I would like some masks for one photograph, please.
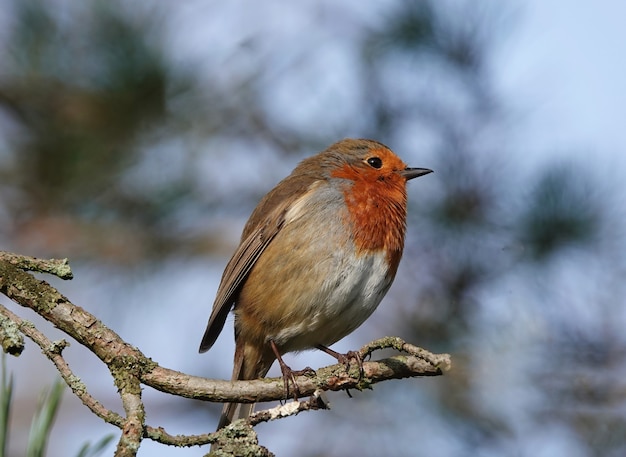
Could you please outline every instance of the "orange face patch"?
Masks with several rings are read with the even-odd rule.
[[[390,262],[391,268],[394,274],[403,249],[406,217],[406,179],[397,172],[406,169],[404,162],[387,148],[376,148],[364,154],[361,162],[348,163],[332,173],[333,177],[345,179],[353,182],[344,188],[344,195],[353,230],[355,247],[361,252],[384,250]],[[373,158],[380,158],[380,165],[377,169],[378,161],[367,161]]]

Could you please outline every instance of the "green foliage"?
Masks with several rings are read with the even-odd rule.
[[[13,379],[12,375],[7,376],[6,370],[5,353],[2,351],[2,372],[0,378],[0,457],[4,457],[7,451],[9,432],[9,423],[13,391]]]
[[[51,387],[41,392],[35,413],[32,420],[25,457],[44,457],[46,453],[46,447],[51,434],[55,418],[59,409],[66,384],[59,378]],[[13,378],[12,374],[7,375],[5,353],[2,352],[0,383],[0,457],[7,456],[8,438],[10,434],[9,424],[10,420],[11,407],[13,400]],[[114,438],[113,433],[104,437],[93,444],[85,443],[77,453],[76,457],[96,457],[102,453]]]
[[[53,426],[55,417],[58,411],[65,387],[65,383],[58,378],[50,388],[43,391],[40,395],[35,414],[32,421],[26,453],[26,457],[44,457],[47,443]]]
[[[145,20],[129,14],[123,7],[102,1],[66,5],[65,13],[82,15],[80,21],[67,21],[54,5],[40,0],[13,1],[14,16],[3,49],[8,57],[3,62],[3,72],[0,76],[0,110],[9,121],[0,125],[0,135],[9,147],[0,153],[7,159],[0,168],[0,210],[9,213],[13,224],[8,230],[25,233],[32,227],[57,227],[66,239],[73,238],[77,256],[83,256],[90,250],[99,251],[110,258],[127,257],[137,250],[152,253],[176,248],[176,242],[167,243],[177,221],[175,213],[185,201],[192,201],[193,181],[186,175],[171,175],[169,167],[156,172],[158,180],[149,190],[134,187],[135,178],[127,177],[135,167],[141,168],[147,142],[160,140],[161,130],[177,122],[166,109],[168,95],[185,93],[191,89],[191,79],[184,70],[173,67],[163,55],[160,18],[156,15]],[[135,247],[130,249],[110,245],[113,239],[124,240]],[[139,232],[143,235],[134,240],[129,239]]]
[[[386,16],[386,27],[381,27],[379,32],[372,35],[369,39],[365,48],[370,58],[379,57],[381,53],[397,50],[408,51],[412,53],[427,50],[434,45],[436,38],[436,25],[435,21],[436,13],[431,2],[407,2],[403,7],[397,8]]]
[[[525,238],[525,245],[529,247],[531,257],[537,260],[545,260],[555,254],[562,248],[570,246],[584,246],[589,244],[598,232],[600,216],[598,209],[598,203],[593,198],[593,193],[589,192],[591,185],[587,183],[587,177],[573,167],[561,164],[544,169],[538,178],[531,193],[530,199],[519,224],[521,236]]]
[[[122,15],[117,9],[99,2],[79,27],[62,22],[49,5],[38,0],[25,0],[15,4],[17,19],[8,47],[13,60],[3,63],[10,71],[0,83],[0,103],[10,108],[23,129],[24,137],[19,144],[22,150],[15,158],[17,170],[27,170],[28,183],[18,183],[31,202],[43,205],[49,210],[56,207],[84,211],[82,204],[85,197],[95,197],[114,184],[121,170],[136,161],[138,150],[130,146],[145,127],[163,117],[168,73],[156,47],[146,38],[146,31]]]
[[[95,443],[93,444],[89,443],[85,443],[81,448],[78,453],[76,457],[95,457],[103,453],[106,448],[113,440],[115,436],[111,434],[104,437]]]

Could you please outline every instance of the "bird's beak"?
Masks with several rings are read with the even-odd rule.
[[[399,174],[404,177],[407,181],[433,172],[433,170],[425,168],[408,168],[408,167],[403,170],[398,171]]]

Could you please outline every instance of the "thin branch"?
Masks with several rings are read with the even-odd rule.
[[[33,310],[92,351],[109,367],[116,360],[124,360],[127,366],[131,361],[141,382],[163,392],[194,399],[217,402],[251,402],[281,400],[284,396],[283,383],[279,378],[236,382],[209,379],[188,375],[159,366],[134,347],[125,342],[114,332],[85,310],[73,304],[49,284],[0,261],[0,291],[16,302]],[[327,390],[340,390],[349,388],[364,389],[375,383],[390,379],[400,379],[408,377],[441,375],[449,366],[449,356],[432,354],[417,347],[419,356],[395,356],[381,361],[364,363],[364,379],[358,380],[358,376],[351,377],[340,364],[320,369],[315,377],[302,376],[297,379],[302,396],[309,396],[318,389]],[[381,341],[377,342],[378,346],[409,348],[402,340],[393,339],[381,345]],[[365,354],[374,349],[366,347]]]
[[[260,423],[287,417],[294,416],[304,411],[326,409],[330,409],[330,405],[323,396],[323,391],[316,391],[307,401],[294,401],[279,405],[273,408],[256,412],[251,415],[247,420],[250,425],[254,426]]]
[[[74,393],[89,410],[104,421],[121,429],[124,425],[125,419],[117,413],[106,408],[88,392],[87,387],[73,372],[61,354],[63,349],[69,345],[65,340],[53,342],[35,328],[32,323],[19,317],[0,304],[0,317],[10,321],[25,335],[38,345],[46,357],[52,361],[62,378]],[[210,443],[210,434],[182,436],[173,436],[161,427],[154,427],[147,425],[143,436],[167,445],[182,446],[196,446]]]
[[[67,258],[63,259],[42,259],[0,251],[0,259],[8,262],[20,269],[26,271],[33,271],[43,273],[51,274],[65,280],[73,279],[73,275]]]
[[[347,372],[343,364],[337,364],[318,369],[313,377],[304,375],[295,378],[299,386],[299,398],[311,396],[318,390],[335,391],[350,389],[366,389],[377,383],[387,380],[440,375],[450,367],[450,360],[448,354],[436,355],[424,350],[419,357],[399,355],[380,360],[363,362],[363,377],[359,379],[358,367],[354,367],[356,371]],[[246,381],[222,381],[192,376],[162,367],[156,366],[151,370],[142,374],[142,382],[160,391],[188,398],[217,402],[231,402],[250,403],[281,400],[285,398],[283,378],[270,378]]]
[[[103,324],[94,316],[82,308],[73,304],[55,288],[46,282],[20,270],[8,262],[0,260],[0,291],[13,301],[23,306],[31,309],[94,353],[98,357],[108,366],[117,358],[122,357],[140,358],[148,363],[149,359],[138,350],[125,342],[118,335]]]
[[[146,426],[145,437],[157,442],[167,445],[170,445],[180,447],[189,447],[206,445],[214,442],[214,433],[208,433],[197,435],[172,435],[165,431],[165,429],[161,427],[156,427]]]
[[[53,342],[35,328],[31,322],[22,319],[0,304],[0,315],[16,324],[19,330],[39,346],[46,357],[51,360],[63,379],[74,393],[88,409],[106,422],[121,428],[124,423],[124,418],[118,414],[106,408],[93,397],[89,394],[85,385],[72,371],[62,355],[62,350],[69,344],[64,340]]]
[[[115,457],[131,457],[135,456],[144,436],[145,420],[145,411],[141,396],[141,387],[138,379],[127,375],[123,376],[128,380],[129,384],[121,388],[118,386],[126,414],[126,418],[122,428],[122,432],[115,453]]]
[[[218,433],[186,436],[172,436],[160,427],[151,427],[145,424],[145,414],[141,396],[141,383],[163,392],[183,397],[216,402],[253,402],[282,400],[285,395],[282,378],[234,382],[208,379],[192,376],[159,366],[136,348],[127,343],[90,313],[73,304],[56,289],[21,269],[43,270],[43,268],[27,268],[31,260],[24,261],[24,256],[7,256],[5,252],[0,255],[0,291],[16,303],[30,308],[90,350],[108,366],[118,388],[126,414],[126,418],[105,408],[89,395],[83,383],[74,375],[60,353],[67,345],[66,341],[52,342],[31,325],[0,305],[0,316],[17,325],[18,329],[41,347],[45,355],[54,363],[64,380],[89,409],[104,420],[122,429],[117,456],[135,456],[142,438],[149,438],[162,443],[180,446],[191,446],[211,443],[224,437]],[[438,376],[451,367],[448,354],[434,354],[409,344],[398,338],[388,337],[369,343],[360,350],[361,358],[369,356],[374,350],[393,348],[408,353],[376,361],[364,362],[362,377],[357,365],[353,363],[347,371],[343,363],[321,368],[312,376],[300,376],[297,380],[301,397],[311,396],[325,390],[365,389],[385,380],[424,376]],[[322,408],[328,406],[315,396],[307,401],[298,401],[255,414],[245,426],[272,419],[296,414],[301,411]],[[22,264],[14,261],[20,257]],[[249,435],[254,443],[255,436]]]
[[[18,357],[24,350],[24,336],[15,322],[9,319],[4,316],[0,315],[0,338],[2,347],[4,352]]]
[[[422,359],[432,366],[440,367],[443,372],[451,370],[451,362],[449,354],[434,354],[424,349],[406,342],[398,337],[384,337],[366,344],[359,351],[362,359],[369,357],[375,350],[390,349],[394,349]]]

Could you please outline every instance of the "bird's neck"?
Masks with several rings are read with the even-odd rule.
[[[390,275],[394,275],[400,260],[403,248],[406,224],[406,194],[405,183],[398,180],[388,180],[373,182],[356,180],[344,190],[344,194],[350,220],[353,229],[355,246],[359,255],[383,250],[388,257],[390,268]]]

